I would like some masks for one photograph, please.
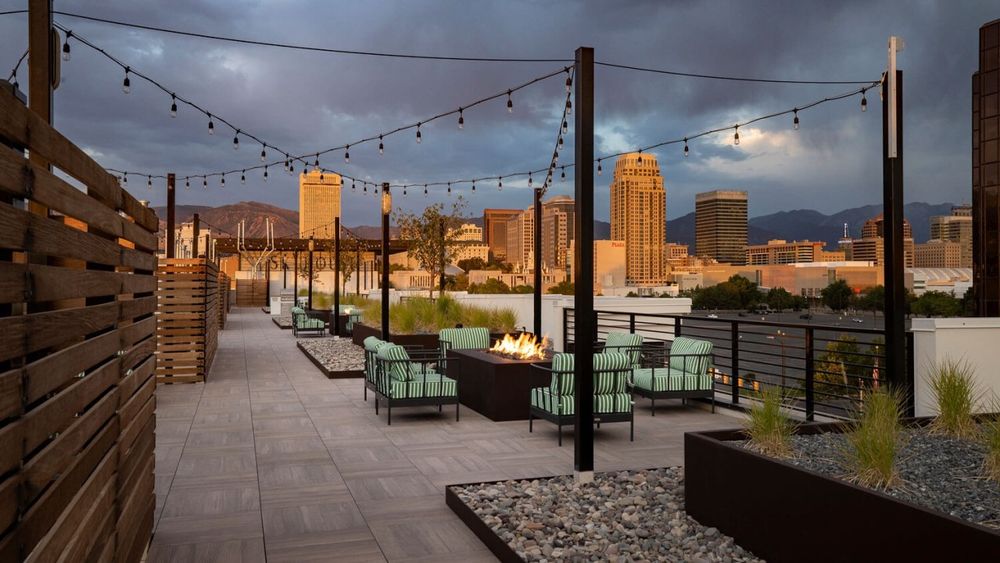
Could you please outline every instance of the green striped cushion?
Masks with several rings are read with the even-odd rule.
[[[304,310],[300,307],[295,306],[291,308],[291,312],[294,316],[294,314],[299,314],[304,313]]]
[[[369,336],[363,340],[363,345],[365,350],[374,352],[378,350],[378,345],[384,342],[378,338],[374,336]]]
[[[574,391],[574,356],[570,353],[557,353],[553,355],[551,367],[552,371],[552,378],[549,388],[551,392],[563,395],[572,395]]]
[[[642,368],[633,370],[633,379],[635,387],[655,392],[666,391],[697,390],[712,390],[712,375],[689,373],[664,367],[664,368]]]
[[[638,364],[640,355],[638,348],[643,342],[642,335],[617,331],[608,332],[605,343],[605,351],[610,352],[616,352],[628,354],[633,365]]]
[[[571,415],[575,413],[574,399],[573,395],[564,395],[560,397],[554,395],[549,388],[536,388],[532,390],[531,405],[556,415]],[[594,396],[594,414],[615,413],[630,413],[632,403],[630,395],[626,393],[611,393]]]
[[[454,349],[484,349],[488,348],[490,339],[488,329],[484,327],[470,327],[466,328],[448,328],[442,329],[439,333],[439,338],[442,342],[442,351],[446,347]]]
[[[671,368],[701,375],[706,374],[710,364],[713,345],[710,341],[699,340],[683,337],[676,337],[673,342],[670,349],[670,357],[669,364]],[[702,355],[697,357],[691,354]]]
[[[630,369],[630,360],[627,354],[611,352],[593,354],[593,372],[596,376],[594,383],[594,390],[595,394],[608,393],[624,393],[626,382]],[[552,366],[553,376],[549,387],[554,393],[559,392],[565,396],[574,393],[574,355],[569,353],[557,353],[553,355]]]
[[[388,343],[379,348],[377,354],[380,363],[384,362],[384,366],[390,366],[390,373],[393,379],[400,381],[409,381],[413,379],[413,375],[408,362],[396,361],[397,360],[410,360],[409,356],[406,350],[401,346]]]
[[[322,319],[310,318],[304,315],[299,315],[296,320],[296,329],[321,329],[325,328],[325,323]]]
[[[448,397],[457,397],[457,386],[455,380],[441,375],[428,373],[426,377],[420,375],[409,381],[392,380],[389,397],[394,399],[405,398]]]

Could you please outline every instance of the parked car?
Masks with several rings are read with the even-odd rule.
[[[813,315],[812,314],[807,312],[807,313],[800,314],[799,317],[801,319],[808,320],[812,319]]]
[[[712,313],[707,315],[707,318],[713,319],[717,319],[719,318],[717,314]]]

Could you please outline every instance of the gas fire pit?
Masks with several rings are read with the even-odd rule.
[[[530,406],[530,389],[549,384],[549,374],[531,367],[532,363],[551,365],[551,352],[547,350],[547,338],[540,341],[531,333],[522,333],[518,335],[506,335],[488,350],[454,349],[448,351],[449,357],[459,358],[456,367],[457,373],[448,375],[459,381],[459,399],[461,403],[494,421],[527,420]]]

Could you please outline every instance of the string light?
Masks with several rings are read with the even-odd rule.
[[[464,119],[463,110],[460,106],[459,110],[458,127],[460,130],[464,129]]]
[[[241,184],[245,185],[246,181],[245,172],[245,170],[242,170],[241,173]]]
[[[72,31],[66,30],[66,36],[65,41],[62,47],[62,60],[68,62],[71,58],[71,50],[70,46],[69,41],[72,36]]]
[[[407,188],[404,184],[403,191],[403,195],[406,196],[407,194]]]
[[[558,150],[562,150],[564,144],[563,137],[560,135],[558,139]]]
[[[188,177],[186,177],[185,180],[185,190],[190,190],[190,181]]]
[[[367,182],[364,182],[363,188],[363,192],[366,193],[367,193]]]
[[[214,135],[215,131],[214,123],[212,118],[212,114],[208,113],[209,120],[208,127],[208,131],[209,135]]]
[[[602,168],[601,159],[598,159],[598,161],[597,172],[599,176],[602,174]]]
[[[373,190],[376,195],[379,193],[378,189],[378,185],[375,183],[373,183]]]
[[[416,141],[418,144],[421,143],[422,138],[421,131],[420,126],[421,128],[421,123],[417,123],[416,134]]]
[[[262,149],[260,154],[260,158],[261,162],[265,162],[266,160],[266,145],[262,145]]]
[[[795,130],[799,130],[800,124],[800,120],[797,113],[797,108],[796,108],[794,109],[793,110],[793,127]]]
[[[447,193],[450,194],[451,194],[451,182],[448,182],[447,185]]]
[[[565,111],[566,115],[570,115],[572,112],[572,104],[571,100],[567,97],[566,105],[566,109]]]
[[[318,169],[320,168],[319,155],[319,153],[318,152],[315,156],[314,167]]]
[[[285,153],[284,168],[285,171],[288,172],[290,162],[288,153]]]
[[[529,188],[531,188],[533,183],[532,176],[531,172],[529,172],[528,179],[528,184]]]
[[[171,94],[172,104],[171,102],[170,111],[170,117],[172,118],[176,118],[177,114],[177,109],[176,98],[175,94]]]
[[[268,167],[269,166],[265,165],[263,174],[263,178],[266,183],[268,180]]]
[[[639,149],[638,153],[638,157],[637,161],[638,165],[642,165],[642,149]]]
[[[147,189],[152,189],[152,187],[151,176],[147,175]]]
[[[568,132],[568,124],[567,120],[564,119],[562,125],[562,130],[563,134],[567,134]]]
[[[513,112],[512,94],[511,90],[507,90],[507,100],[506,104],[508,112],[511,113]]]
[[[345,163],[350,163],[350,156],[349,151],[350,145],[346,145],[345,150],[344,157]]]
[[[739,145],[740,143],[740,139],[739,135],[738,130],[739,125],[735,125],[737,126],[734,126],[734,145]]]
[[[868,111],[867,110],[867,105],[868,105],[866,97],[866,89],[863,89],[861,93],[862,93],[861,104],[861,108],[862,112]]]
[[[207,177],[204,177],[203,175],[203,189],[207,190]]]
[[[383,137],[380,133],[379,138],[379,147],[378,145],[379,154],[382,155],[384,154],[384,150]]]
[[[561,169],[561,180],[564,181],[565,181],[566,177],[565,170],[565,166],[562,166]]]
[[[239,140],[238,136],[240,131],[238,129],[234,135],[233,142],[233,149],[238,151],[239,147]]]
[[[221,176],[220,184],[220,188],[224,188],[225,186],[225,175],[224,172]]]
[[[125,172],[123,172],[123,183],[126,187],[128,183],[127,171]]]
[[[572,82],[572,77],[570,73],[570,68],[566,66],[566,79],[565,84],[566,88],[566,92],[569,93],[571,92]]]
[[[474,192],[476,191],[476,187],[475,180],[473,180],[472,183],[471,191]]]
[[[125,94],[129,94],[131,90],[130,83],[129,73],[130,71],[129,67],[125,67],[125,74],[122,86],[122,90]]]
[[[688,140],[686,136],[683,140],[684,142],[683,154],[685,158],[689,156],[689,153]]]
[[[288,168],[289,175],[295,174],[294,173],[294,161],[289,161],[289,170]]]
[[[423,192],[426,197],[428,195],[428,191],[427,184],[424,184],[424,187]]]

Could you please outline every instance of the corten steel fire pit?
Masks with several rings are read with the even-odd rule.
[[[518,359],[486,350],[453,349],[448,351],[449,357],[458,357],[456,374],[448,374],[458,381],[460,403],[495,421],[527,420],[530,406],[530,389],[550,384],[548,374],[531,368],[532,363],[551,365],[551,353],[546,354],[546,358]]]

